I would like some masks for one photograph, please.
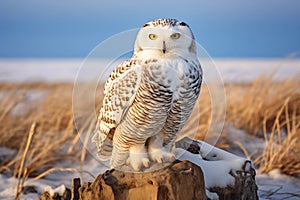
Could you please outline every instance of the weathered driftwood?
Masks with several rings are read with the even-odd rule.
[[[203,172],[200,167],[188,161],[176,161],[170,165],[151,172],[140,173],[126,172],[115,170],[110,170],[98,176],[93,183],[85,183],[81,186],[80,179],[73,179],[71,191],[71,195],[63,195],[66,197],[60,197],[56,195],[53,199],[46,191],[40,198],[44,200],[61,199],[73,199],[71,200],[84,199],[98,200],[107,199],[150,199],[148,200],[161,199],[207,199],[205,191],[218,194],[219,199],[255,200],[258,199],[257,192],[257,187],[255,181],[255,171],[249,161],[245,160],[244,164],[239,170],[231,171],[223,176],[230,176],[234,177],[234,184],[223,187],[215,187],[205,188]],[[194,154],[201,154],[206,150],[201,151],[201,143],[185,138],[175,145],[178,147],[187,149]],[[205,160],[215,159],[219,159],[218,156],[224,156],[228,159],[235,158],[235,156],[226,152],[217,156],[213,150],[211,154],[207,154]]]
[[[81,183],[80,178],[74,178],[72,181],[71,196],[71,200],[78,200],[79,198],[79,192],[78,192],[81,186]]]

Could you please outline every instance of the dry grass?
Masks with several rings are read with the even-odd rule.
[[[27,174],[27,170],[25,169],[24,173],[22,173],[24,169],[23,166],[24,168],[25,159],[26,159],[29,148],[32,141],[33,136],[35,132],[35,129],[36,125],[37,124],[33,123],[30,129],[30,130],[27,141],[23,154],[21,160],[18,173],[18,181],[17,186],[16,199],[19,199],[22,191],[22,186],[23,186],[26,179]],[[21,181],[21,174],[23,174],[22,180],[22,184]]]
[[[85,150],[81,148],[79,138],[73,122],[72,103],[72,84],[47,84],[39,83],[31,84],[0,84],[0,145],[18,150],[18,153],[13,160],[4,161],[0,166],[0,172],[9,171],[21,180],[21,177],[41,177],[53,171],[55,163],[67,159],[85,160]],[[299,88],[300,82],[297,78],[278,83],[272,81],[272,76],[259,78],[248,84],[225,85],[227,98],[226,119],[226,125],[232,125],[256,136],[265,138],[267,145],[262,155],[252,158],[262,172],[267,172],[273,169],[279,169],[286,174],[296,176],[300,174],[300,94]],[[203,139],[211,123],[211,105],[209,93],[205,84],[200,95],[199,109],[194,115],[200,115],[200,122],[195,116],[191,118],[188,128],[200,124],[198,132],[197,138]],[[94,124],[88,118],[83,130],[92,131]],[[225,147],[231,144],[220,142],[218,146]],[[34,130],[30,127],[35,124]],[[41,95],[35,97],[37,93]],[[82,133],[83,129],[78,131]]]
[[[267,117],[263,121],[264,128],[263,129],[265,141],[268,143],[263,154],[255,159],[254,163],[260,166],[260,172],[268,172],[274,169],[280,169],[282,173],[289,175],[296,176],[300,174],[300,116],[296,109],[290,113],[289,104],[289,99],[288,97],[278,112],[273,124],[271,133],[267,131]],[[282,115],[285,115],[284,120],[282,119]],[[299,98],[297,104],[300,100]]]
[[[57,162],[65,160],[77,160],[81,157],[86,157],[82,150],[80,140],[74,125],[72,106],[72,96],[73,84],[59,84],[30,83],[26,84],[0,84],[0,146],[18,150],[18,152],[14,159],[10,160],[3,160],[0,164],[0,172],[6,171],[6,173],[10,173],[19,178],[18,181],[16,199],[18,199],[24,185],[25,181],[28,177],[35,177],[34,180],[42,177],[54,171],[61,171],[61,168],[52,168]],[[87,173],[79,169],[72,169],[68,168],[63,171],[73,171]],[[86,123],[88,127],[93,125],[90,123]]]
[[[229,85],[226,87],[227,93],[228,112],[227,113],[227,121],[233,123],[238,128],[245,130],[250,134],[258,135],[262,136],[264,128],[266,128],[268,132],[273,131],[273,124],[276,119],[285,126],[281,128],[285,128],[292,123],[292,119],[288,120],[286,118],[292,115],[300,116],[300,79],[296,77],[292,79],[281,82],[272,82],[272,75],[268,76],[262,76],[256,79],[251,83],[243,86],[239,85]],[[281,111],[284,104],[287,108],[287,113]]]
[[[4,161],[0,167],[0,172],[5,170],[11,173],[20,180],[22,177],[22,182],[19,184],[18,193],[20,193],[24,180],[28,177],[36,176],[45,171],[53,167],[54,164],[62,160],[72,158],[78,154],[80,145],[74,143],[74,151],[68,153],[68,148],[73,147],[69,145],[76,135],[73,123],[73,116],[71,108],[72,102],[71,96],[72,92],[72,84],[42,84],[4,84],[0,85],[1,98],[0,99],[0,146],[4,146],[10,148],[19,150],[14,159]],[[26,133],[30,133],[28,138]],[[34,123],[34,128],[31,127]]]
[[[260,172],[268,172],[274,169],[280,169],[282,173],[295,176],[300,175],[300,88],[300,81],[299,76],[283,82],[276,82],[272,81],[272,75],[268,76],[261,76],[248,85],[241,86],[235,85],[229,85],[226,87],[227,93],[227,115],[226,124],[232,124],[236,127],[246,131],[249,134],[264,138],[267,144],[262,155],[252,158],[254,162],[259,168]]]

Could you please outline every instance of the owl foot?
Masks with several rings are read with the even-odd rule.
[[[127,164],[132,166],[132,168],[136,171],[140,171],[142,167],[144,167],[148,168],[150,163],[147,152],[146,153],[145,145],[143,144],[137,144],[130,147],[129,152],[129,157],[127,161]]]
[[[168,162],[172,162],[175,159],[174,154],[173,154],[170,152],[168,152],[162,149],[152,149],[149,151],[149,155],[151,159],[152,160],[158,163]]]

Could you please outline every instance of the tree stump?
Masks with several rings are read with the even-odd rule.
[[[136,200],[140,199],[147,200],[159,200],[176,199],[195,200],[197,199],[202,200],[206,199],[205,189],[202,170],[199,167],[188,161],[181,162],[178,162],[171,165],[160,170],[152,172],[140,173],[125,172],[114,170],[110,170],[103,174],[98,176],[93,183],[85,183],[79,190],[80,199],[123,200],[131,199]]]
[[[207,199],[213,200],[217,199],[222,200],[258,200],[257,190],[257,186],[255,182],[255,171],[250,161],[219,149],[215,148],[204,142],[200,141],[194,141],[188,138],[185,138],[176,143],[176,147],[182,151],[187,152],[182,149],[188,149],[188,154],[179,158],[183,161],[176,161],[170,165],[159,169],[155,171],[139,173],[119,171],[114,169],[106,171],[104,174],[100,174],[92,183],[84,183],[82,186],[79,178],[73,179],[71,191],[71,195],[65,195],[65,197],[59,197],[55,194],[52,198],[46,191],[40,198],[46,200],[60,199],[63,200],[109,200],[136,200],[140,199],[147,200],[164,200],[168,199],[172,200]],[[212,186],[207,183],[211,180],[218,180],[224,178],[233,180],[225,186]],[[235,162],[239,164],[234,166],[231,164]]]

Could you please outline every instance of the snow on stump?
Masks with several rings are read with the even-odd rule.
[[[257,200],[258,198],[257,192],[258,188],[255,181],[256,172],[250,160],[240,157],[210,145],[202,141],[196,141],[186,137],[176,143],[176,148],[174,151],[175,155],[181,160],[189,160],[201,168],[204,174],[205,186],[207,198],[213,200],[217,199],[222,200]]]

